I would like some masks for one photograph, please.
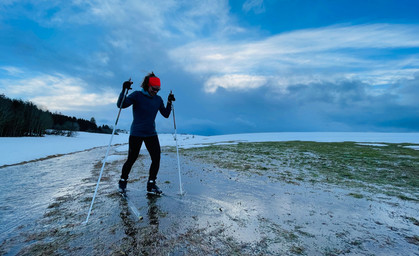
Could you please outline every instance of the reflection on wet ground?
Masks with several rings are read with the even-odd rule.
[[[0,169],[0,173],[1,177],[0,182],[1,191],[0,198],[1,206],[0,239],[2,240],[7,238],[14,229],[29,225],[40,218],[48,207],[56,202],[54,201],[70,194],[76,193],[90,184],[82,183],[81,181],[91,176],[91,171],[95,163],[92,159],[98,159],[103,153],[99,150],[91,150],[72,154],[70,154],[41,161],[33,162],[21,165],[17,165]]]
[[[350,254],[415,255],[418,249],[417,203],[363,192],[364,198],[349,196],[360,191],[351,191],[332,185],[304,183],[294,184],[273,181],[263,175],[247,175],[219,168],[196,159],[192,154],[181,157],[183,187],[187,194],[179,195],[176,154],[166,149],[163,153],[158,182],[165,194],[159,197],[145,194],[145,190],[149,160],[147,155],[141,155],[134,166],[128,185],[128,198],[144,218],[140,221],[128,204],[115,190],[123,160],[118,160],[107,164],[92,213],[88,225],[82,224],[85,219],[101,164],[105,149],[93,150],[32,163],[0,169],[2,193],[0,197],[1,209],[1,235],[0,254],[11,255],[20,254],[25,255],[59,254],[72,255],[229,255],[327,255]],[[113,154],[124,154],[114,150]]]

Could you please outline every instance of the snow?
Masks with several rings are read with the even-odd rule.
[[[364,146],[368,146],[383,147],[388,146],[387,144],[373,143],[355,143],[358,145]]]
[[[60,154],[66,154],[90,149],[95,147],[106,146],[109,144],[110,138],[111,136],[107,134],[100,134],[94,133],[78,132],[75,137],[69,137],[53,135],[47,135],[44,137],[4,137],[0,138],[0,166],[14,164]],[[129,135],[125,134],[115,135],[112,144],[118,144],[127,143]]]
[[[259,133],[237,134],[213,136],[201,136],[185,135],[179,138],[179,146],[185,148],[203,146],[210,144],[232,142],[230,143],[245,142],[254,142],[277,141],[304,141],[327,142],[341,142],[348,141],[370,143],[376,142],[387,143],[412,143],[419,144],[419,133],[361,133],[353,132],[349,133],[337,132],[285,132],[281,133]]]
[[[330,132],[285,132],[281,133],[258,133],[238,134],[211,136],[206,136],[177,134],[178,147],[183,148],[202,147],[215,144],[219,145],[243,142],[289,141],[339,142],[350,141],[364,143],[373,143],[372,146],[382,143],[406,143],[419,144],[419,133],[352,133]],[[108,145],[111,137],[109,134],[99,134],[82,132],[78,132],[75,137],[69,137],[50,135],[43,137],[36,137],[0,138],[0,166],[20,163],[60,154],[66,154]],[[128,134],[121,134],[113,136],[112,145],[119,144],[125,144],[116,150],[123,151],[127,150]],[[160,134],[159,137],[161,146],[176,146],[173,134]],[[419,146],[407,146],[411,148],[418,150]]]

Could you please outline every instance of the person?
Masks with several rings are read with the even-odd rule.
[[[168,97],[167,105],[165,106],[161,97],[157,95],[161,86],[160,80],[152,71],[143,80],[140,91],[135,91],[128,95],[122,103],[125,91],[131,89],[132,81],[125,81],[117,103],[118,108],[126,108],[132,105],[133,115],[133,121],[131,125],[129,140],[129,146],[128,157],[122,168],[121,176],[118,184],[120,193],[125,193],[128,179],[130,171],[138,156],[143,142],[148,150],[151,160],[147,185],[147,193],[162,194],[161,189],[157,186],[156,181],[160,165],[160,161],[161,149],[155,125],[155,119],[159,110],[163,117],[167,118],[170,116],[172,101],[175,101],[174,95],[171,92]]]

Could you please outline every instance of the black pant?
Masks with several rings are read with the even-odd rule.
[[[128,159],[124,164],[122,170],[121,179],[127,180],[132,167],[138,157],[143,141],[144,141],[146,147],[150,155],[152,162],[149,171],[149,180],[154,180],[157,178],[157,174],[159,170],[160,162],[160,157],[161,151],[158,136],[156,135],[151,137],[147,137],[129,136],[129,146]]]

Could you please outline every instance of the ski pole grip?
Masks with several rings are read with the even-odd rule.
[[[127,88],[127,92],[132,89],[131,86],[131,84],[133,84],[131,81],[131,76],[128,81],[130,82],[130,85],[128,89]]]

